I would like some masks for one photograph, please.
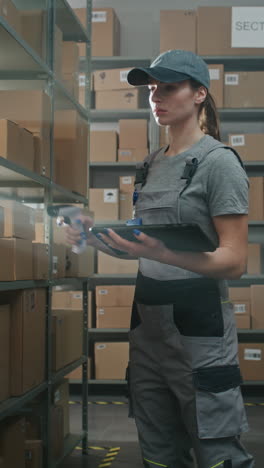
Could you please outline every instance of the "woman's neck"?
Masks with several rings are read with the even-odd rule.
[[[188,127],[184,126],[181,127],[177,125],[178,126],[171,126],[169,129],[169,145],[167,150],[165,153],[166,156],[174,156],[181,153],[185,151],[199,141],[204,135],[204,134],[198,125]]]

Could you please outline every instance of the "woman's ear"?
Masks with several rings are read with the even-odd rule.
[[[195,95],[196,93],[195,99],[195,103],[199,105],[200,104],[204,102],[206,98],[208,91],[204,86],[201,86],[196,90]]]

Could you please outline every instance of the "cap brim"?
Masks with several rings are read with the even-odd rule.
[[[191,78],[189,75],[165,68],[161,67],[152,67],[146,68],[138,67],[140,68],[135,68],[131,70],[128,74],[127,79],[128,83],[135,86],[141,86],[150,84],[150,79],[152,78],[158,81],[166,83],[170,83],[183,81]]]

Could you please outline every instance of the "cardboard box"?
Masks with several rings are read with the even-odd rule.
[[[63,411],[64,433],[64,437],[65,437],[69,434],[70,430],[70,421],[69,402],[70,398],[69,391],[69,382],[66,378],[63,381],[56,385],[53,395],[53,402],[56,407],[61,407]]]
[[[21,23],[20,12],[16,7],[13,1],[11,0],[1,0],[0,5],[0,14],[15,31],[19,34],[21,33]]]
[[[119,195],[119,219],[122,220],[128,220],[133,218],[133,192],[121,192],[120,190]]]
[[[120,307],[127,306],[132,307],[134,296],[135,290],[135,286],[131,285],[115,285],[107,286],[101,285],[96,287],[96,307]]]
[[[263,151],[264,143],[264,134],[235,134],[231,133],[233,134],[229,134],[229,140],[228,144],[234,148],[239,154],[243,161],[264,161],[264,155]]]
[[[43,464],[43,441],[41,440],[26,440],[25,443],[25,468],[42,468]]]
[[[67,41],[63,41],[62,44],[62,75],[67,74],[69,74],[77,72],[79,64],[79,51],[78,46],[76,42]]]
[[[75,142],[68,140],[58,141],[57,139],[56,144],[56,157],[59,153],[67,159],[63,160],[55,160],[55,183],[76,194],[80,194],[85,197],[87,197],[88,183],[88,162],[83,161],[73,166],[72,161],[75,156],[81,156],[77,151]]]
[[[87,31],[87,8],[74,8],[74,12],[78,18],[84,29]]]
[[[94,247],[88,246],[86,250],[80,255],[73,253],[71,249],[69,248],[66,249],[66,268],[65,277],[87,277],[91,276],[94,272],[95,268],[95,256]]]
[[[81,380],[82,378],[82,366],[81,366],[74,370],[65,377],[72,380]],[[88,360],[88,362],[87,373],[88,379],[91,379],[91,358],[89,356]]]
[[[249,207],[248,220],[251,221],[256,220],[260,221],[264,219],[264,202],[263,198],[264,188],[264,177],[250,177],[249,180]]]
[[[208,66],[210,77],[210,93],[214,99],[216,104],[217,109],[218,108],[223,108],[224,106],[224,65],[222,64],[212,64]]]
[[[0,305],[0,401],[7,399],[10,397],[10,343],[10,305]]]
[[[261,272],[261,248],[260,244],[249,244],[248,247],[248,257],[247,270],[247,274],[252,275],[260,274]]]
[[[81,310],[83,310],[83,292],[75,290],[76,291],[59,291],[53,290],[52,297],[52,309],[54,310],[59,309]],[[92,328],[92,292],[88,290],[88,328]]]
[[[82,356],[83,330],[83,312],[80,310],[54,310],[52,313],[53,317],[52,326],[53,343],[54,343],[53,349],[52,366],[54,372],[62,368],[78,359]]]
[[[21,34],[23,38],[33,49],[40,57],[46,60],[46,46],[47,24],[47,14],[45,10],[35,9],[33,10],[28,10],[20,11],[21,25]]]
[[[136,274],[138,270],[138,260],[126,260],[108,255],[100,251],[98,253],[98,259],[97,266],[98,274]]]
[[[52,252],[53,258],[52,273],[54,278],[65,278],[66,266],[66,246],[62,244],[55,244],[54,242],[53,247],[53,254]]]
[[[4,209],[1,205],[0,207],[0,237],[3,237],[4,235]]]
[[[145,119],[120,119],[119,122],[119,149],[140,149],[148,147],[148,121]]]
[[[131,311],[131,307],[97,307],[96,312],[96,327],[101,329],[116,328],[123,328],[127,329],[130,327]]]
[[[94,71],[93,74],[93,87],[94,91],[118,90],[125,89],[125,90],[129,89],[133,89],[133,86],[129,84],[127,80],[127,76],[131,68],[121,68],[116,69],[109,69]]]
[[[31,171],[34,171],[34,145],[33,134],[26,129],[22,128],[19,128],[19,146],[20,160],[20,164],[27,169]]]
[[[43,140],[40,133],[35,133],[33,134],[34,156],[34,172],[42,176],[50,177],[50,147],[49,140],[43,141]]]
[[[22,127],[33,133],[41,133],[42,138],[45,139],[50,137],[51,109],[51,103],[50,98],[44,91],[36,90],[0,90],[0,103],[1,101],[0,117],[12,120],[18,123]]]
[[[29,289],[17,291],[10,296],[11,314],[11,395],[16,396],[20,395],[43,382],[45,375],[45,336],[46,314],[46,289]]]
[[[134,191],[134,188],[135,176],[120,176],[119,179],[119,189],[121,192],[130,193]]]
[[[54,118],[55,119],[54,128],[54,139],[57,140],[76,140],[80,138],[85,138],[82,134],[83,130],[83,124],[87,127],[87,123],[79,114],[76,110],[56,110]]]
[[[264,329],[264,315],[263,311],[264,285],[251,285],[250,292],[251,290],[251,301],[252,309],[251,307],[252,325],[252,329]]]
[[[63,455],[64,451],[64,427],[63,412],[63,408],[59,406],[55,406],[51,408],[51,430],[52,452],[52,460],[56,460],[60,459]]]
[[[198,55],[257,55],[263,55],[264,51],[264,47],[232,47],[232,30],[231,26],[232,22],[232,7],[198,7],[197,14],[198,23],[197,24],[197,49]]]
[[[95,343],[95,352],[95,378],[99,380],[99,379],[124,380],[129,357],[128,343],[123,343]]]
[[[92,13],[92,36],[91,40],[92,48],[92,56],[101,56],[105,57],[110,56],[116,56],[120,55],[120,23],[115,12],[113,8],[93,8]]]
[[[41,243],[41,244],[45,243],[45,228],[44,221],[40,222],[36,222],[35,225],[35,237],[34,242]]]
[[[1,200],[1,204],[4,211],[4,237],[14,237],[23,239],[28,240],[34,240],[35,234],[35,210],[25,204],[14,201],[8,200]]]
[[[21,162],[23,163],[23,159],[20,157],[19,144],[19,139],[20,135],[19,128],[17,124],[9,120],[4,119],[0,119],[0,156],[14,163],[22,165]]]
[[[20,468],[25,468],[25,418],[12,417],[14,418],[5,420],[1,423],[0,430],[0,435],[1,457],[3,461],[3,468],[9,468],[13,467]]]
[[[119,149],[118,152],[118,161],[121,162],[136,162],[143,161],[143,160],[149,153],[149,152],[148,148],[144,148],[142,149]]]
[[[49,245],[47,244],[33,242],[32,244],[33,266],[33,279],[36,280],[44,280],[48,279],[49,271]]]
[[[77,72],[73,72],[75,73],[64,73],[62,77],[62,82],[65,87],[73,97],[77,100],[78,100],[79,96],[79,80]]]
[[[258,108],[264,106],[264,97],[262,92],[262,88],[264,77],[264,72],[258,71],[244,71],[240,72],[232,72],[223,74],[225,78],[224,93],[224,108]]]
[[[141,89],[137,88],[132,88],[129,90],[121,90],[95,91],[95,108],[100,110],[101,109],[107,110],[108,109],[135,109],[147,107],[146,90]]]
[[[23,239],[7,238],[0,238],[0,254],[1,258],[0,271],[0,281],[8,281],[29,280],[33,279],[32,263],[32,242],[28,240]]]
[[[193,10],[160,10],[160,52],[164,52],[168,50],[177,49],[181,49],[196,52],[196,12]]]
[[[264,343],[239,343],[239,359],[241,372],[243,377],[244,381],[260,381],[264,380]]]
[[[90,131],[90,162],[96,162],[100,161],[105,162],[115,162],[117,159],[117,132],[108,130],[110,131]]]
[[[118,189],[99,189],[93,188],[89,190],[89,209],[94,212],[95,220],[118,220],[119,216],[119,193]]]
[[[235,317],[237,328],[244,329],[251,329],[251,311],[250,290],[249,286],[245,288],[239,287],[237,288],[229,288],[229,294],[230,300],[233,304]]]

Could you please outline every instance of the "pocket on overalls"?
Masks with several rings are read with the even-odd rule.
[[[212,287],[211,285],[210,289],[202,288],[195,288],[187,289],[182,291],[178,302],[175,302],[173,306],[174,321],[181,335],[192,337],[223,337],[224,333],[224,326],[220,293],[217,287]]]
[[[179,182],[179,187],[176,187],[175,190],[164,190],[148,192],[144,191],[140,191],[136,205],[136,217],[142,217],[144,224],[156,223],[154,224],[169,224],[177,222],[177,203],[179,195],[180,190],[182,189],[182,185]]]
[[[219,366],[193,369],[193,382],[195,389],[197,422],[199,438],[205,439],[232,437],[248,429],[247,424],[242,396],[240,388],[242,381],[239,366],[236,365]]]

